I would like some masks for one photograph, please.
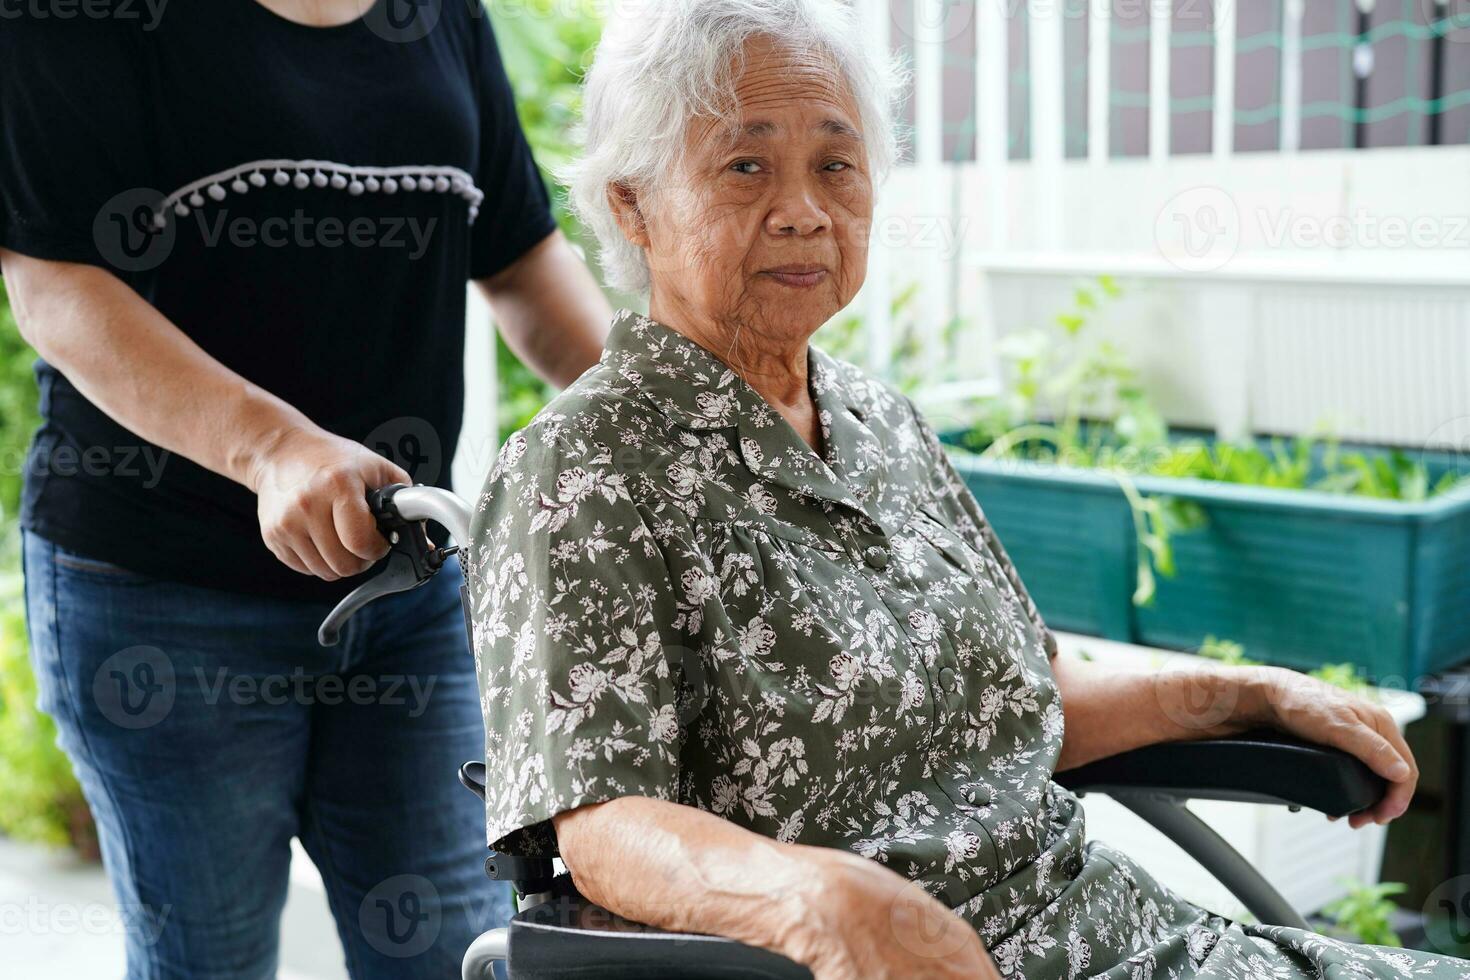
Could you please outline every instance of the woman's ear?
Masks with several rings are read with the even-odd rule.
[[[607,196],[609,206],[621,230],[628,241],[638,247],[646,248],[650,245],[643,214],[640,208],[637,191],[627,183],[616,182],[608,185]]]

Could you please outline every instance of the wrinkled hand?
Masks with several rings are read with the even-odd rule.
[[[1385,824],[1406,812],[1419,778],[1418,766],[1396,723],[1384,708],[1312,677],[1289,670],[1269,669],[1265,674],[1268,683],[1269,723],[1274,727],[1314,743],[1330,746],[1351,754],[1390,783],[1385,796],[1371,808],[1349,817],[1350,825],[1355,829],[1371,823]]]
[[[811,968],[816,980],[999,980],[999,974],[972,926],[915,884],[875,862],[851,853],[833,849],[812,849],[818,871],[798,925],[782,953]]]
[[[388,551],[389,545],[379,533],[365,498],[367,491],[392,483],[412,484],[412,479],[403,469],[360,444],[319,429],[299,428],[282,435],[264,456],[250,483],[258,496],[258,513],[263,541],[280,560],[295,571],[333,581],[363,572]]]

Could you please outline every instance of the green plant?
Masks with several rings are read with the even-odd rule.
[[[529,0],[520,4],[491,7],[491,15],[503,61],[516,94],[518,117],[552,195],[557,223],[569,240],[586,250],[592,244],[565,203],[565,189],[557,183],[555,173],[571,159],[576,149],[575,128],[581,104],[581,79],[602,29],[602,21],[592,0],[568,3],[561,0]],[[497,337],[498,426],[501,440],[530,421],[551,398],[555,389],[539,378]]]
[[[1392,928],[1391,921],[1396,905],[1388,897],[1402,893],[1407,889],[1403,883],[1391,882],[1369,885],[1344,880],[1350,891],[1347,895],[1327,905],[1323,911],[1337,929],[1363,943],[1381,946],[1402,947],[1402,940]]]
[[[36,683],[28,661],[23,608],[19,598],[18,573],[9,573],[0,607],[0,831],[14,838],[57,846],[74,846],[85,855],[96,856],[96,842],[88,810],[67,758],[55,744],[56,732],[51,720],[36,708]]]
[[[1308,675],[1362,697],[1376,699],[1376,691],[1352,663],[1326,663],[1308,671]],[[1208,635],[1196,652],[1201,656],[1209,658],[1229,666],[1260,666],[1265,662],[1246,657],[1243,645],[1237,642]]]
[[[0,570],[18,567],[18,535],[14,527],[21,496],[25,453],[31,437],[39,424],[38,394],[33,371],[35,353],[20,336],[6,296],[4,282],[0,279]]]
[[[1194,502],[1140,492],[1134,478],[1141,476],[1189,478],[1285,489],[1304,489],[1416,502],[1459,486],[1465,479],[1451,472],[1432,482],[1425,465],[1396,450],[1382,455],[1343,451],[1333,436],[1237,443],[1196,438],[1174,440],[1132,366],[1115,344],[1089,338],[1087,328],[1104,304],[1123,295],[1117,283],[1106,275],[1076,287],[1070,304],[1048,328],[1014,335],[1002,341],[1000,353],[1007,366],[1007,390],[975,406],[975,422],[960,438],[958,447],[984,456],[1096,469],[1116,480],[1130,507],[1139,545],[1134,604],[1149,604],[1156,591],[1155,574],[1174,575],[1172,535],[1204,525],[1205,512]]]

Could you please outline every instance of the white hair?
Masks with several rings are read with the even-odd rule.
[[[729,98],[746,43],[756,37],[768,38],[782,48],[801,55],[816,55],[842,79],[855,101],[875,187],[900,152],[891,119],[904,76],[887,53],[875,50],[850,3],[843,0],[619,0],[614,7],[584,84],[583,155],[558,175],[570,188],[570,208],[598,239],[600,264],[611,287],[638,294],[649,288],[649,272],[643,250],[624,238],[606,198],[612,185],[625,184],[645,193],[653,191],[679,158],[689,120],[701,116],[728,119],[734,109]]]

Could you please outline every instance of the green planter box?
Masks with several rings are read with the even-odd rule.
[[[953,460],[997,531],[1046,619],[1054,628],[1152,646],[1194,650],[1211,634],[1243,643],[1250,657],[1306,670],[1324,663],[1352,662],[1378,684],[1412,686],[1418,677],[1470,660],[1470,486],[1418,503],[1384,501],[1309,491],[1271,489],[1190,479],[1139,477],[1134,481],[1141,493],[1187,499],[1204,509],[1206,525],[1172,535],[1177,571],[1172,578],[1157,576],[1157,595],[1148,607],[1133,605],[1138,545],[1130,511],[1117,483],[1102,472],[1053,465],[984,460],[958,453]],[[1455,457],[1447,454],[1427,458],[1432,478],[1456,465]]]

